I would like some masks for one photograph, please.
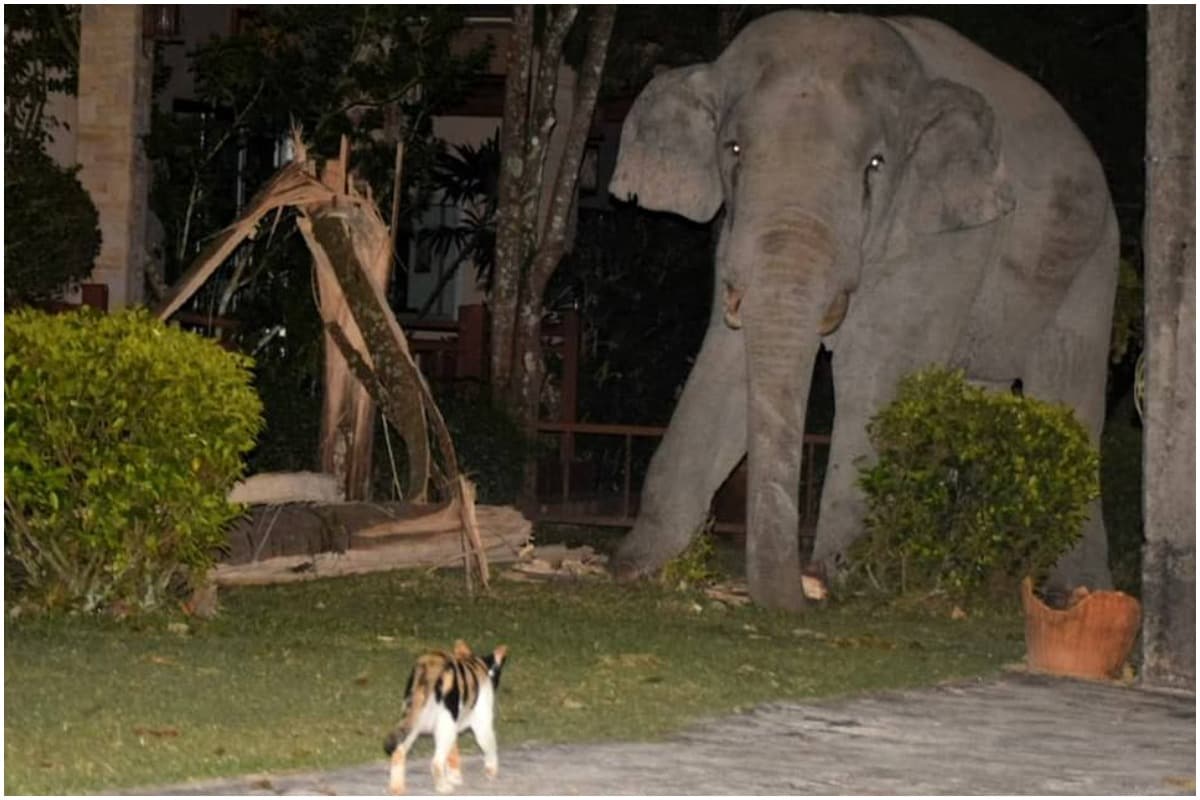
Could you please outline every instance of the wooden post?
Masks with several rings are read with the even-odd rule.
[[[562,326],[563,344],[562,349],[563,371],[561,394],[560,422],[573,423],[577,421],[578,388],[580,343],[580,319],[577,310],[571,309],[564,313]],[[561,456],[568,468],[574,457],[574,434],[568,430],[561,439]]]
[[[107,313],[109,301],[109,292],[108,285],[103,283],[83,283],[81,286],[81,305],[91,307]]]
[[[1146,215],[1143,236],[1145,247],[1145,360],[1144,446],[1143,649],[1142,682],[1148,685],[1195,688],[1195,554],[1196,550],[1195,483],[1195,20],[1195,6],[1150,6],[1148,14],[1148,51]]]
[[[456,364],[455,378],[485,380],[487,376],[488,354],[486,337],[488,328],[487,309],[483,304],[472,304],[459,307]]]

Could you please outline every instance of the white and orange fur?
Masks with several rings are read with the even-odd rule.
[[[419,657],[409,677],[405,693],[404,719],[384,742],[385,751],[391,758],[389,781],[389,792],[402,795],[406,788],[406,755],[420,734],[433,734],[436,750],[430,765],[436,791],[444,793],[463,783],[457,734],[470,727],[484,756],[485,770],[490,779],[498,775],[498,754],[494,729],[495,697],[507,651],[506,646],[499,646],[489,656],[475,656],[464,641],[457,640],[451,655],[442,651],[427,652]]]

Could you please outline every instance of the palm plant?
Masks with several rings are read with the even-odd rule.
[[[477,146],[469,144],[454,145],[450,150],[440,153],[433,171],[433,185],[444,203],[454,205],[461,209],[458,223],[426,229],[419,234],[429,245],[433,255],[443,259],[452,250],[458,254],[450,267],[444,271],[431,295],[417,316],[424,316],[436,303],[437,299],[464,263],[474,263],[478,283],[490,292],[492,285],[495,260],[495,236],[500,162],[499,135],[498,131]]]

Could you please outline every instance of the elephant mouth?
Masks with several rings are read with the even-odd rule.
[[[827,336],[836,331],[841,324],[848,310],[850,298],[849,292],[842,290],[836,296],[825,313],[819,325],[818,331],[821,336]]]

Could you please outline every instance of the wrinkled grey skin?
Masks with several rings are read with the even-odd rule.
[[[646,480],[641,515],[614,560],[618,575],[632,578],[655,570],[684,548],[702,524],[714,493],[744,455],[748,456],[747,569],[753,599],[764,606],[800,608],[797,499],[803,425],[814,358],[822,341],[833,351],[836,415],[813,558],[834,570],[847,548],[862,532],[864,501],[856,485],[855,458],[872,456],[864,425],[892,396],[900,376],[933,363],[965,368],[970,378],[1005,388],[1020,377],[1026,394],[1071,405],[1097,444],[1103,419],[1107,351],[1117,271],[1118,230],[1102,169],[1089,145],[1061,108],[1038,85],[940,24],[922,19],[888,19],[786,10],[751,23],[715,62],[665,72],[644,88],[625,123],[611,193],[704,222],[724,206],[713,311],[702,348]],[[1060,560],[1052,584],[1110,586],[1105,533],[1097,501],[1079,546]],[[833,334],[829,318],[848,295],[848,311]]]

